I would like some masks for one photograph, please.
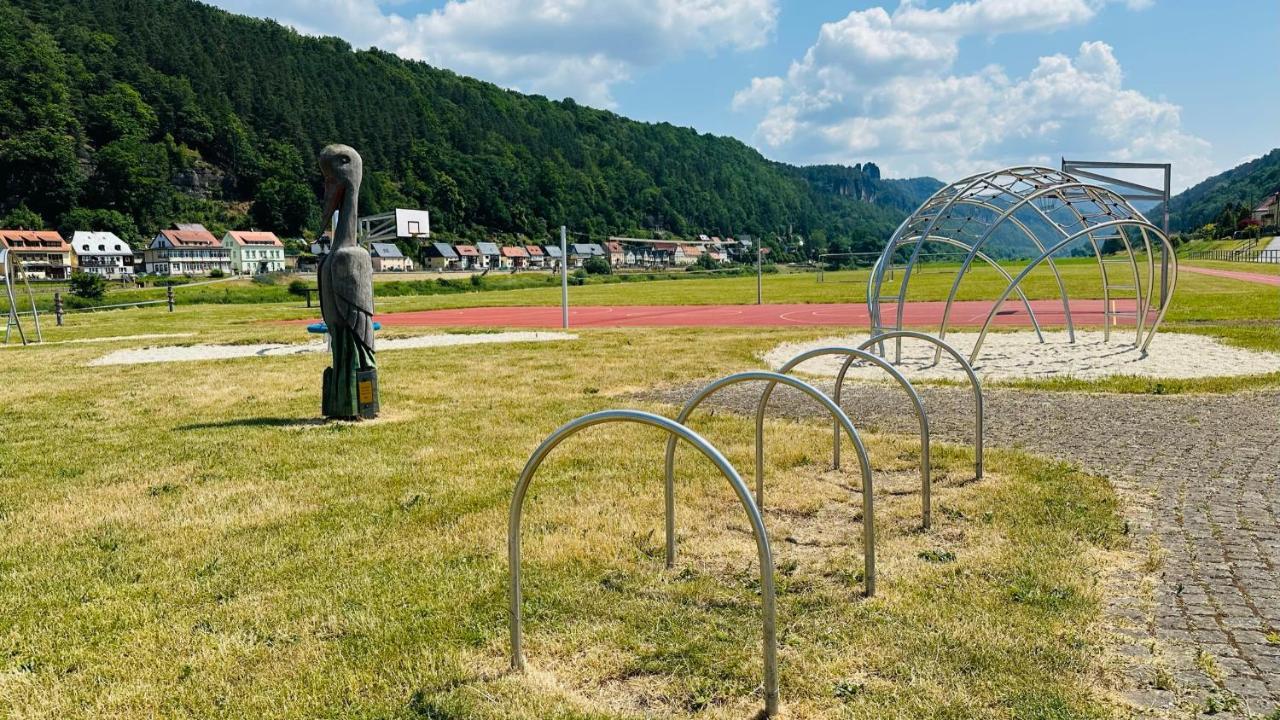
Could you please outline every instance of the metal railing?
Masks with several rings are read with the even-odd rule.
[[[1210,260],[1232,262],[1257,263],[1280,263],[1280,249],[1265,249],[1263,250],[1231,250],[1195,251],[1187,253],[1186,258],[1190,260]]]

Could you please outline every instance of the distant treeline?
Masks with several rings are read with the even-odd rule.
[[[499,233],[543,237],[561,223],[595,236],[660,228],[674,233],[804,237],[811,252],[875,250],[907,212],[940,186],[932,179],[884,180],[875,165],[798,167],[772,162],[741,142],[663,123],[639,123],[613,113],[510,91],[377,50],[356,52],[340,39],[303,37],[277,23],[238,16],[189,0],[0,0],[0,217],[8,224],[42,224],[62,230],[106,229],[137,243],[173,221],[202,222],[216,231],[250,225],[291,237],[318,227],[316,152],[328,142],[346,142],[366,158],[361,210],[370,213],[401,206],[429,208],[435,227],[460,238]]]

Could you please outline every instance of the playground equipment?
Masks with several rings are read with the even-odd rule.
[[[709,384],[696,393],[685,403],[675,421],[684,424],[695,409],[706,399],[725,387],[746,382],[768,382],[766,393],[779,383],[787,385],[807,394],[824,407],[831,415],[834,422],[848,434],[858,455],[862,480],[865,595],[871,598],[875,593],[875,553],[874,498],[869,457],[858,433],[846,414],[826,395],[812,386],[796,378],[773,372],[751,371],[726,376]],[[668,440],[665,459],[666,485],[666,535],[668,568],[674,564],[675,544],[674,460],[676,445],[674,436]],[[764,485],[763,416],[758,414],[757,419],[755,470],[756,490],[755,507],[762,509]]]
[[[4,340],[5,345],[10,342],[12,331],[16,329],[22,345],[28,345],[28,340],[21,323],[15,286],[20,274],[30,303],[37,343],[43,342],[38,311],[33,292],[26,274],[21,269],[20,260],[7,248],[0,247],[0,281],[4,284],[8,307]]]
[[[1121,318],[1134,317],[1135,334],[1134,345],[1144,355],[1165,314],[1176,283],[1177,263],[1173,248],[1165,233],[1150,222],[1123,197],[1111,189],[1087,183],[1066,172],[1043,167],[1021,166],[970,176],[940,189],[898,227],[873,267],[866,294],[873,336],[902,328],[909,281],[926,244],[943,244],[967,251],[948,294],[937,336],[944,339],[960,284],[975,259],[992,264],[1007,280],[989,311],[968,359],[974,365],[991,325],[1007,298],[1016,291],[1031,271],[1044,264],[1053,275],[1062,302],[1065,324],[1070,343],[1076,341],[1071,306],[1066,287],[1053,258],[1062,251],[1089,251],[1096,258],[1101,275],[1105,339]],[[982,252],[998,232],[1003,242],[1024,242],[1034,249],[1034,258],[1012,278]],[[887,295],[886,278],[901,270],[897,289]],[[1038,333],[1040,324],[1030,303],[1024,303]],[[904,265],[893,266],[901,250],[910,248]],[[891,318],[886,318],[885,303],[896,305]],[[1162,253],[1159,266],[1154,261],[1156,251]],[[1157,295],[1157,278],[1165,292]],[[935,350],[935,363],[944,350]],[[900,341],[894,358],[900,360]],[[1113,274],[1116,266],[1121,268],[1119,276]]]
[[[510,507],[508,540],[510,621],[512,668],[522,672],[525,668],[522,641],[521,588],[521,527],[524,499],[535,474],[549,453],[564,440],[589,427],[607,423],[636,423],[657,428],[666,432],[673,440],[684,439],[715,465],[733,488],[750,522],[758,554],[763,617],[763,648],[765,715],[776,716],[779,709],[776,630],[776,608],[774,582],[774,564],[769,541],[762,517],[747,487],[735,469],[715,447],[681,423],[650,413],[632,410],[606,410],[582,416],[562,426],[543,441],[529,459],[518,480]],[[668,519],[670,515],[670,490],[668,490]]]
[[[927,530],[931,525],[931,473],[929,420],[921,399],[914,387],[899,370],[881,358],[861,349],[833,346],[810,350],[793,357],[777,370],[781,374],[786,374],[809,359],[829,355],[847,355],[847,359],[843,365],[834,389],[833,402],[839,408],[844,375],[852,364],[859,361],[867,362],[884,371],[903,389],[912,403],[918,420],[921,446],[922,527]],[[762,448],[764,416],[768,401],[776,384],[771,382],[765,389],[758,403],[756,416],[757,448]],[[838,421],[833,423],[834,427],[832,467],[838,470],[841,464],[841,425]]]

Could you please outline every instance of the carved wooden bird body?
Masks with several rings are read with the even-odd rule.
[[[322,316],[332,336],[334,329],[346,328],[366,351],[372,354],[374,347],[372,266],[369,253],[357,243],[357,204],[362,174],[362,161],[358,153],[348,146],[335,144],[324,148],[319,158],[324,179],[325,201],[323,221],[328,222],[336,209],[339,214],[333,230],[330,253],[322,257],[318,270],[318,281]]]

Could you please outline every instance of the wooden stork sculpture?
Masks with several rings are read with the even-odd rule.
[[[362,177],[362,161],[360,155],[348,146],[336,144],[325,147],[320,153],[320,165],[324,180],[324,202],[323,229],[329,229],[336,209],[338,216],[332,228],[330,251],[321,257],[318,272],[318,280],[321,311],[330,339],[332,366],[326,369],[323,378],[322,411],[325,417],[335,419],[375,418],[378,411],[378,396],[374,340],[372,270],[370,254],[357,243],[358,196]]]

